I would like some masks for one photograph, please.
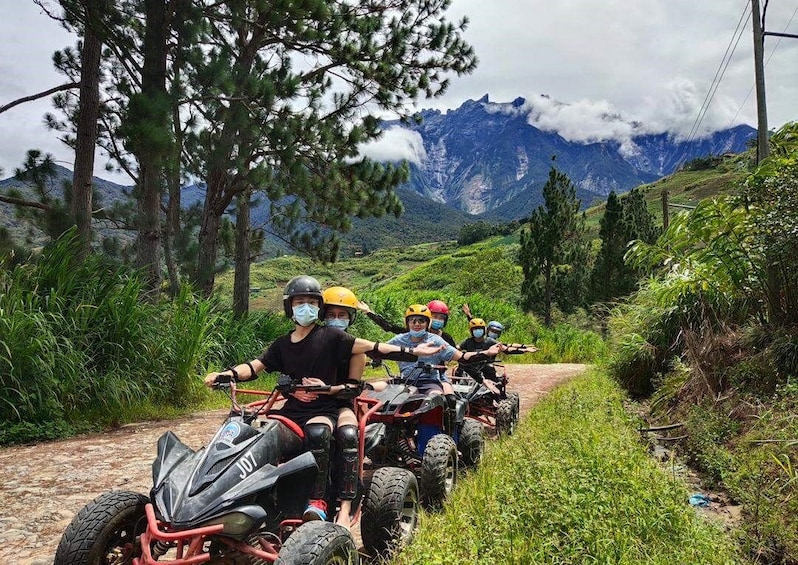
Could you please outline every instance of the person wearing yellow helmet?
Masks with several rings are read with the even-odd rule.
[[[487,325],[482,318],[471,317],[469,320],[469,327],[470,337],[464,340],[458,345],[458,349],[465,351],[483,351],[500,342],[495,339],[486,336],[486,331]],[[490,364],[485,364],[480,375],[476,375],[477,371],[472,370],[466,365],[460,365],[457,370],[457,375],[462,375],[464,372],[479,380],[483,377],[492,380],[496,380],[496,372],[494,367]]]
[[[428,329],[429,333],[437,335],[443,338],[446,343],[455,348],[456,343],[450,334],[443,330],[448,320],[449,314],[449,310],[446,304],[440,300],[433,300],[425,305],[429,311],[431,317],[431,321]],[[395,324],[382,316],[372,311],[368,304],[359,300],[358,305],[358,309],[362,312],[372,321],[384,330],[396,334],[402,333],[406,330],[406,326]]]
[[[358,454],[359,446],[358,422],[354,410],[354,399],[339,399],[339,410],[336,428],[336,458],[339,464],[339,486],[338,490],[340,503],[337,524],[349,527],[352,501],[357,495],[359,460]],[[335,327],[346,332],[356,316],[358,299],[350,289],[340,286],[335,286],[322,291],[323,305],[319,316],[327,327]],[[366,354],[358,354],[341,363],[338,368],[338,380],[356,386],[360,385],[366,364]]]
[[[388,341],[389,344],[413,348],[424,341],[442,347],[435,354],[420,356],[417,361],[431,365],[429,373],[423,374],[416,382],[417,386],[421,389],[432,394],[444,394],[447,401],[447,433],[454,429],[454,414],[456,403],[456,398],[454,390],[445,373],[445,366],[448,361],[462,361],[471,362],[479,360],[486,360],[496,356],[502,349],[500,344],[496,344],[479,352],[464,352],[446,343],[442,337],[429,331],[432,319],[432,312],[425,304],[412,304],[406,309],[405,316],[406,332],[395,336]],[[400,374],[406,378],[418,367],[418,363],[399,361]]]
[[[358,309],[358,300],[356,296],[350,289],[340,286],[336,286],[326,289],[323,293],[324,305],[322,314],[322,318],[327,326],[337,327],[345,331],[355,320]]]

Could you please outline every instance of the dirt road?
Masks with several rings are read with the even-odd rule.
[[[62,533],[77,511],[100,493],[110,490],[126,490],[148,493],[152,483],[151,468],[157,438],[169,429],[191,448],[199,448],[207,442],[225,416],[226,410],[196,413],[177,420],[132,424],[106,433],[83,436],[67,440],[34,445],[0,449],[0,563],[22,565],[50,565]],[[538,399],[560,383],[584,371],[585,365],[569,364],[549,365],[507,365],[507,373],[510,379],[509,389],[520,393],[522,414],[527,412]]]

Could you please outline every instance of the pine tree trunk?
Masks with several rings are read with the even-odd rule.
[[[140,167],[139,186],[139,227],[137,264],[143,271],[150,290],[159,288],[161,281],[160,249],[161,245],[160,213],[164,162],[167,157],[159,147],[142,146],[137,155]],[[150,112],[146,117],[150,128],[155,126],[168,127],[169,113],[161,117],[159,110],[166,97],[166,49],[167,33],[166,6],[162,0],[145,0],[146,20],[144,47],[144,61],[142,73],[142,97],[153,105]]]
[[[212,294],[215,277],[215,268],[218,251],[219,239],[219,231],[221,223],[221,217],[214,213],[213,209],[209,207],[206,199],[206,204],[203,210],[198,240],[197,271],[194,278],[195,285],[201,291],[204,296],[208,297]]]
[[[545,277],[544,298],[544,323],[546,327],[551,327],[552,317],[551,313],[552,303],[552,282],[551,265],[550,261],[546,260],[544,268]]]
[[[233,301],[234,316],[239,317],[246,315],[249,310],[250,264],[250,234],[251,230],[250,221],[250,191],[246,191],[239,194],[237,198],[238,204],[238,212],[236,222],[235,261],[235,271]]]
[[[100,2],[87,2],[87,20],[85,26],[81,56],[81,71],[79,109],[76,127],[76,135],[75,158],[73,176],[73,193],[71,205],[71,213],[76,224],[81,256],[85,258],[89,254],[92,237],[92,221],[93,175],[100,103],[99,94],[100,68],[102,42],[95,29],[99,22]]]

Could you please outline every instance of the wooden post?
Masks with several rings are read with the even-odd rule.
[[[663,223],[663,231],[668,229],[669,224],[669,214],[668,193],[667,189],[662,189],[662,201]]]

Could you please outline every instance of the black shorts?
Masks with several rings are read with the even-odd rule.
[[[322,404],[318,404],[314,402],[305,403],[299,402],[293,402],[284,406],[277,410],[272,410],[271,413],[278,414],[290,419],[295,422],[300,426],[304,428],[308,421],[313,418],[319,416],[323,416],[330,419],[335,430],[340,409],[337,402],[326,402]]]

